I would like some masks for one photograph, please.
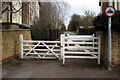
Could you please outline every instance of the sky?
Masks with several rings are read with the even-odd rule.
[[[88,10],[91,11],[95,12],[96,14],[100,13],[100,11],[99,0],[66,0],[66,1],[70,6],[70,7],[67,17],[65,21],[65,25],[67,26],[69,22],[69,20],[70,20],[72,15],[75,13],[80,15],[84,15],[84,11]]]

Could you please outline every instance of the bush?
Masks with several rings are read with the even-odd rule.
[[[35,40],[48,40],[48,27],[41,25],[41,23],[39,22],[35,24],[34,24],[31,29],[32,39]]]
[[[99,15],[94,19],[93,24],[94,25],[96,30],[106,30],[108,27],[108,18],[105,14],[101,14]],[[112,29],[120,29],[120,11],[116,11],[116,13],[112,18],[112,23],[111,26],[112,24]]]

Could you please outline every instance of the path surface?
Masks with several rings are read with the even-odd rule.
[[[21,64],[19,64],[15,63],[10,65],[6,67],[3,67],[3,78],[118,78],[118,72],[116,71],[109,71],[102,67],[97,65],[97,61],[95,60],[72,59],[67,59],[66,62],[65,66],[62,66],[62,61],[58,60],[36,60],[30,59],[32,60],[23,60]]]
[[[75,35],[75,33],[67,31],[63,33],[66,34]]]

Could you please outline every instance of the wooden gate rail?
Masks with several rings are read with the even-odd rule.
[[[62,45],[61,52],[62,52],[61,56],[63,60],[63,64],[65,64],[65,59],[68,58],[81,58],[92,59],[96,59],[98,60],[98,64],[100,64],[100,36],[96,37],[93,35],[95,34],[91,35],[69,35],[69,33],[66,37],[65,34],[62,34],[61,37],[61,47]]]
[[[65,59],[68,58],[75,58],[92,59],[96,59],[98,64],[100,64],[100,36],[96,37],[93,35],[95,34],[91,35],[69,35],[68,33],[66,37],[65,34],[61,34],[60,41],[41,41],[25,40],[23,39],[23,35],[20,35],[20,54],[22,59],[25,58],[32,58],[49,59],[62,59],[64,65],[65,63]]]
[[[25,58],[33,58],[48,59],[60,59],[60,41],[35,41],[27,40],[23,40],[23,35],[20,35],[20,54],[22,59]]]

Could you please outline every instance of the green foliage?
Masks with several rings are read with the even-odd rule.
[[[31,29],[32,39],[35,40],[49,40],[50,36],[49,35],[49,29],[56,29],[54,26],[49,23],[44,24],[46,23],[43,24],[42,22],[44,21],[38,21],[36,22],[35,22]],[[61,31],[65,31],[65,26],[62,22],[61,27],[59,30],[61,29]],[[57,35],[57,32],[56,33]]]
[[[60,34],[64,34],[64,31],[61,31]]]
[[[60,3],[47,2],[43,2],[41,3],[40,4],[40,15],[38,19],[36,21],[34,18],[34,24],[31,29],[32,39],[35,40],[47,40],[51,37],[50,34],[52,34],[52,36],[54,36],[53,34],[57,33],[57,32],[52,29],[56,29],[56,30],[58,29],[60,30],[61,28],[63,32],[65,30],[65,26],[63,21],[66,14],[68,5],[65,3],[64,4]],[[51,33],[51,28],[53,31]]]
[[[113,16],[112,20],[112,24],[113,28],[119,29],[118,28],[120,29],[120,11],[117,11],[115,15],[116,16]]]
[[[84,26],[84,28],[89,28],[89,26],[93,26],[93,22],[95,15],[93,12],[89,11],[85,11],[84,15],[86,16],[83,16],[76,14],[73,15],[68,26],[68,29],[71,31],[76,31],[80,26]]]
[[[47,30],[49,29],[46,29],[50,27],[43,25],[42,25],[40,21],[37,22],[33,25],[31,29],[32,39],[35,40],[47,40],[48,38],[48,31]],[[49,24],[49,26],[50,26],[50,25]]]
[[[103,30],[107,29],[108,25],[108,17],[104,14],[100,14],[94,19],[93,24],[95,26],[96,30]],[[112,29],[116,29],[120,28],[120,11],[115,12],[117,13],[112,17]]]
[[[12,64],[13,60],[14,59],[9,59],[11,60],[8,60],[2,63],[2,65],[3,67],[8,65]]]
[[[65,24],[62,23],[62,25],[61,30],[64,31],[66,30],[66,28]]]
[[[104,14],[100,14],[94,19],[93,24],[94,25],[96,29],[103,30],[103,29],[107,28],[108,24],[108,17]],[[101,29],[99,29],[99,28],[100,28]]]
[[[75,31],[73,32],[77,35],[79,35],[79,32]]]
[[[72,18],[69,25],[68,26],[69,30],[72,31],[77,31],[75,30],[79,27],[80,23],[80,15],[74,14],[72,17]]]

